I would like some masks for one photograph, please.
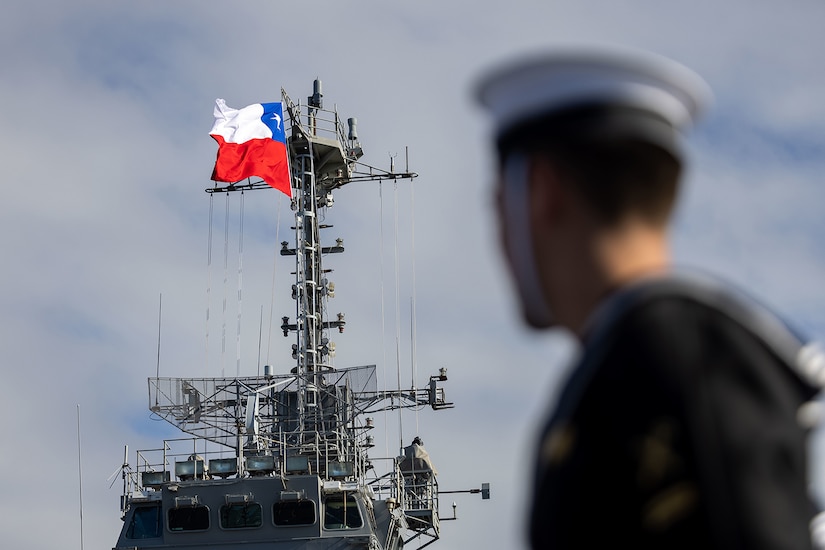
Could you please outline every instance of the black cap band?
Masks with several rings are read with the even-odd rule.
[[[533,150],[553,143],[594,142],[605,142],[628,139],[638,140],[657,146],[672,155],[675,160],[680,161],[682,155],[678,133],[666,119],[648,110],[628,106],[597,104],[590,103],[554,111],[548,114],[536,116],[515,124],[504,131],[498,136],[497,145],[501,160],[514,150]]]

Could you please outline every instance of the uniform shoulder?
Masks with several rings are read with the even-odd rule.
[[[735,288],[713,280],[699,277],[679,276],[648,281],[620,292],[602,314],[600,333],[592,342],[596,347],[621,348],[626,353],[649,355],[669,359],[673,363],[717,363],[725,356],[750,357],[749,361],[758,355],[775,364],[785,365],[784,371],[797,381],[804,395],[812,396],[822,384],[817,378],[824,378],[811,370],[817,361],[803,361],[807,345],[783,320],[762,305]]]
[[[735,324],[782,353],[796,353],[803,340],[781,319],[768,309],[736,288],[708,277],[681,274],[644,281],[621,290],[609,299],[599,314],[593,336],[598,340],[599,332],[609,332],[634,320],[641,323],[665,323],[665,328],[670,323],[678,323],[685,329],[689,328],[689,323],[694,322],[703,326],[707,323]],[[654,330],[655,325],[646,328]]]

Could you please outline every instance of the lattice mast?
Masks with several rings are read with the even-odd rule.
[[[413,171],[396,172],[392,161],[388,172],[359,162],[363,154],[353,118],[347,120],[347,131],[335,111],[324,110],[320,82],[316,80],[306,106],[296,105],[283,90],[292,195],[291,206],[295,214],[294,247],[282,241],[281,256],[295,256],[295,282],[292,289],[296,318],[282,317],[281,329],[285,337],[295,335],[292,348],[295,364],[290,372],[273,373],[267,365],[262,376],[226,378],[149,378],[150,410],[185,432],[194,435],[194,439],[165,441],[158,461],[147,460],[147,451],[137,451],[138,469],[133,471],[125,464],[122,510],[125,514],[134,499],[144,498],[145,487],[157,489],[168,483],[169,460],[175,460],[175,475],[182,481],[234,477],[248,484],[273,477],[316,475],[324,481],[324,491],[346,491],[356,495],[377,494],[394,518],[387,532],[388,545],[397,548],[401,530],[407,529],[414,534],[406,542],[424,536],[432,538],[425,546],[439,539],[438,486],[433,467],[417,465],[413,445],[404,449],[404,457],[394,458],[390,471],[367,482],[367,474],[373,467],[367,452],[373,442],[369,430],[374,426],[368,415],[381,411],[429,406],[436,410],[452,407],[439,383],[447,380],[445,367],[429,379],[427,388],[378,390],[375,365],[335,369],[330,361],[335,351],[328,332],[336,328],[342,333],[346,322],[341,312],[331,321],[327,315],[327,302],[334,294],[334,288],[321,261],[325,254],[345,251],[340,237],[333,246],[322,246],[321,231],[332,226],[319,223],[325,209],[333,205],[332,191],[351,182],[411,179],[417,176]],[[265,182],[248,180],[206,190],[209,194],[271,188]],[[229,459],[222,454],[229,448],[237,453]],[[177,451],[178,441],[186,448],[184,454]],[[147,474],[150,485],[137,477]],[[283,490],[295,498],[298,493]]]
[[[353,463],[356,478],[367,464],[366,450],[371,444],[360,416],[370,410],[382,410],[378,403],[389,399],[389,409],[429,405],[435,409],[451,407],[436,382],[446,380],[445,372],[430,378],[430,388],[413,390],[376,391],[374,367],[337,370],[330,364],[335,348],[328,335],[333,328],[343,332],[346,320],[341,312],[332,321],[327,318],[327,299],[335,294],[322,263],[323,254],[344,252],[343,241],[339,237],[332,246],[322,246],[321,231],[332,226],[320,224],[319,213],[333,205],[333,190],[352,182],[411,179],[418,175],[412,172],[388,171],[360,163],[363,152],[358,139],[355,118],[348,119],[346,131],[337,111],[324,110],[320,82],[316,80],[306,106],[296,105],[282,89],[293,196],[291,206],[295,213],[295,247],[284,241],[280,252],[282,256],[295,256],[295,283],[291,290],[296,304],[294,322],[287,316],[282,318],[281,329],[285,337],[294,334],[293,357],[296,363],[290,374],[266,372],[264,376],[217,379],[149,379],[150,409],[186,432],[223,446],[236,448],[238,456],[273,452],[285,463],[288,456],[305,456],[313,465],[312,470],[324,474],[331,463]],[[206,189],[208,193],[233,192],[256,189],[271,189],[264,181],[247,181]]]
[[[340,423],[341,418],[349,416],[346,410],[327,410],[326,401],[335,409],[347,408],[351,401],[350,395],[334,396],[339,398],[325,399],[325,372],[333,370],[329,362],[332,346],[326,334],[331,327],[343,331],[345,322],[343,314],[338,314],[336,321],[327,321],[326,299],[333,294],[334,287],[325,277],[322,261],[323,254],[343,252],[342,240],[338,239],[335,246],[322,247],[320,235],[319,210],[333,205],[332,188],[348,183],[354,164],[361,155],[355,132],[355,120],[350,118],[350,128],[346,137],[336,111],[324,111],[320,81],[315,80],[313,95],[308,98],[306,116],[302,116],[301,107],[292,102],[283,89],[282,94],[290,125],[288,143],[295,194],[293,205],[295,212],[295,249],[290,249],[283,242],[282,255],[296,255],[296,281],[293,287],[293,297],[296,302],[296,323],[290,325],[288,317],[284,317],[282,328],[286,336],[291,330],[297,334],[292,354],[297,363],[293,371],[297,376],[299,384],[296,407],[298,416],[297,431],[292,442],[303,448],[319,448],[324,455],[326,449],[334,449],[337,456],[352,448],[352,441],[341,441],[352,437]],[[330,423],[329,414],[338,417],[339,423]]]

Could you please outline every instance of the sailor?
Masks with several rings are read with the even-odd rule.
[[[402,470],[405,471],[415,472],[417,474],[426,473],[428,477],[430,473],[437,475],[437,471],[434,466],[430,458],[429,454],[424,447],[423,441],[417,435],[413,440],[410,446],[404,447],[404,459],[402,462]]]
[[[532,548],[657,548],[792,549],[811,548],[809,523],[816,512],[806,489],[806,430],[796,415],[817,391],[824,359],[768,311],[715,279],[676,272],[671,266],[667,236],[683,164],[682,137],[710,99],[709,87],[694,72],[670,60],[638,51],[567,51],[543,53],[493,70],[477,85],[477,98],[492,116],[499,168],[495,192],[502,247],[527,325],[537,328],[562,327],[582,342],[582,353],[538,442],[529,535]]]

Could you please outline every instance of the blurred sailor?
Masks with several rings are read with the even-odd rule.
[[[404,447],[404,460],[402,463],[402,471],[408,471],[418,473],[426,472],[427,474],[432,473],[436,475],[438,473],[431,460],[429,454],[424,447],[423,441],[417,435],[413,440],[410,446]]]
[[[711,96],[707,86],[695,73],[673,61],[643,52],[554,51],[498,68],[483,78],[477,89],[478,100],[492,115],[500,171],[496,191],[502,244],[526,323],[536,328],[561,327],[575,334],[584,348],[538,443],[530,532],[532,548],[643,548],[810,549],[809,523],[816,512],[806,489],[806,428],[798,420],[798,411],[813,397],[822,381],[823,357],[814,347],[804,345],[783,323],[765,309],[712,279],[672,271],[667,236],[682,169],[681,133],[693,123]]]

